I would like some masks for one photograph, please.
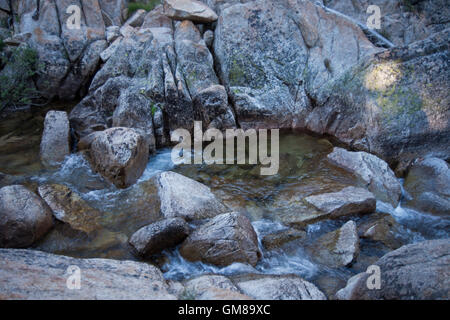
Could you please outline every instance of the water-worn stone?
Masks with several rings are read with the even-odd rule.
[[[168,285],[159,269],[149,264],[129,261],[122,261],[107,259],[78,259],[50,254],[34,250],[0,249],[0,297],[4,299],[71,300],[123,300],[127,299],[134,300],[172,300],[177,298],[170,293]],[[67,288],[68,279],[74,270],[68,271],[69,266],[77,266],[81,272],[80,289],[76,290]],[[29,289],[32,283],[32,290]]]
[[[140,256],[148,256],[159,253],[164,250],[174,247],[180,243],[189,235],[190,231],[189,225],[181,218],[170,218],[153,223],[142,228],[135,232],[130,238],[129,242]]]
[[[335,147],[332,152],[327,157],[328,161],[356,175],[364,184],[376,197],[377,199],[390,204],[395,208],[398,205],[401,194],[401,185],[394,173],[389,167],[387,163],[374,155],[369,154],[365,152],[351,152],[341,148]]]
[[[347,187],[338,192],[313,195],[305,198],[304,201],[313,206],[329,218],[335,218],[346,215],[370,213],[375,211],[376,207],[376,201],[373,194],[365,189],[353,187]]]
[[[447,162],[437,158],[430,157],[416,161],[410,168],[404,184],[404,188],[411,198],[405,200],[405,205],[414,209],[441,216],[450,216],[450,170]]]
[[[29,246],[46,234],[53,225],[52,214],[50,209],[41,198],[21,185],[14,185],[4,187],[0,189],[0,247],[7,248],[20,248]]]
[[[245,279],[237,282],[237,287],[244,293],[258,300],[326,300],[326,296],[313,284],[297,276],[264,276],[256,277],[256,279]]]
[[[447,238],[442,240],[430,240],[404,246],[387,254],[378,260],[375,264],[380,267],[381,277],[381,285],[379,290],[369,290],[366,284],[371,273],[363,273],[356,276],[350,280],[346,287],[338,292],[337,296],[344,299],[358,300],[393,299],[432,299],[444,299],[448,300],[450,297],[450,279],[449,275],[450,255],[450,243]]]
[[[348,221],[339,229],[328,233],[316,240],[312,246],[308,249],[314,259],[321,263],[334,268],[349,266],[355,261],[359,253],[359,240],[355,222],[353,221]]]
[[[75,192],[63,185],[55,184],[46,184],[38,187],[39,194],[45,201],[51,209],[55,218],[69,225],[72,229],[82,231],[86,233],[90,233],[100,228],[99,220],[102,214],[100,211],[91,207]]]
[[[236,262],[247,263],[254,266],[261,257],[261,254],[258,247],[258,242],[256,233],[247,217],[237,213],[226,213],[217,216],[205,224],[197,228],[181,245],[180,250],[181,255],[186,259],[190,261],[201,261],[219,266],[226,266]]]
[[[402,239],[401,234],[402,234],[398,224],[393,217],[389,214],[378,213],[374,213],[368,217],[367,221],[362,222],[358,224],[358,234],[361,238],[368,239],[381,242],[389,248],[394,250],[400,247],[404,244],[404,239]]]
[[[94,139],[91,145],[90,152],[91,161],[94,169],[100,173],[109,181],[120,188],[125,188],[135,183],[145,170],[148,161],[149,151],[145,138],[133,129],[129,128],[115,127],[104,131]]]
[[[230,279],[220,275],[204,275],[189,280],[184,284],[185,288],[182,297],[197,300],[251,300],[252,298],[239,292],[236,286],[232,283]]]
[[[164,0],[164,13],[169,17],[176,20],[190,20],[199,23],[208,23],[216,21],[218,17],[215,12],[202,2],[194,0]]]
[[[228,210],[214,195],[208,187],[196,181],[174,172],[167,171],[160,174],[158,178],[158,191],[161,201],[161,213],[167,218],[180,217],[188,221],[211,218],[228,211]]]
[[[44,129],[40,146],[40,154],[41,160],[44,165],[52,166],[62,162],[66,156],[70,154],[70,128],[67,113],[63,111],[49,111],[46,115],[44,123]]]

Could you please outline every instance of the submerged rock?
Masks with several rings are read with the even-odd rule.
[[[376,197],[378,199],[384,202],[389,203],[395,208],[399,202],[401,194],[401,185],[394,173],[389,167],[387,163],[374,155],[364,152],[351,152],[341,148],[335,147],[332,152],[328,155],[327,159],[332,163],[346,170],[355,174]]]
[[[190,261],[201,261],[223,267],[231,264],[235,262],[248,263],[254,267],[261,256],[258,246],[258,242],[256,233],[247,217],[237,213],[226,213],[217,216],[205,224],[197,228],[182,244],[180,248],[180,252],[183,257]]]
[[[321,212],[325,217],[332,218],[337,218],[341,216],[356,214],[361,214],[374,212],[376,208],[376,200],[372,193],[363,188],[347,187],[338,192],[315,195],[307,197],[303,200],[313,206]]]
[[[135,232],[130,238],[129,242],[140,256],[148,256],[159,253],[165,249],[172,248],[180,243],[189,235],[190,231],[189,225],[181,218],[172,218],[163,220],[153,223],[142,228]]]
[[[371,273],[362,273],[350,279],[346,287],[338,292],[337,296],[342,299],[360,300],[401,299],[416,299],[420,300],[425,299],[443,299],[448,300],[450,296],[449,288],[450,284],[448,273],[448,267],[450,264],[450,243],[447,239],[442,240],[431,240],[404,246],[387,254],[378,260],[375,265],[379,267],[381,272],[380,276],[381,280],[380,289],[376,290],[370,290],[367,286]]]
[[[315,241],[314,245],[307,249],[311,252],[314,259],[321,263],[334,268],[350,266],[355,261],[359,253],[359,240],[355,222],[353,221],[348,221],[339,229],[326,234]]]
[[[149,149],[143,136],[133,129],[129,128],[116,127],[105,130],[94,139],[91,145],[90,154],[94,169],[119,188],[125,188],[130,186],[135,183],[145,170],[148,161]]]
[[[39,185],[38,191],[40,195],[45,201],[51,209],[55,218],[69,225],[72,229],[81,231],[86,233],[90,233],[100,228],[100,219],[103,213],[91,207],[75,192],[63,185],[53,184]]]
[[[40,156],[43,164],[49,166],[53,166],[62,162],[66,156],[70,154],[70,131],[69,120],[66,112],[62,111],[52,111],[47,112],[44,123],[44,129],[40,146]]]
[[[90,300],[97,299],[103,300],[142,299],[146,300],[177,299],[174,295],[170,294],[168,285],[159,269],[149,264],[129,261],[122,261],[107,259],[78,259],[50,254],[34,250],[22,250],[0,249],[0,290],[2,299],[59,299],[63,300],[74,299]],[[69,277],[75,275],[76,270],[80,270],[80,288],[76,290],[69,290],[68,284],[74,285],[78,284]],[[30,291],[30,283],[34,285]]]
[[[161,211],[165,218],[181,217],[187,221],[197,220],[215,217],[219,214],[229,211],[214,195],[208,187],[196,181],[174,172],[162,172],[158,177],[158,191],[161,201]]]
[[[262,300],[326,300],[326,296],[313,284],[297,276],[260,276],[255,279],[246,279],[237,281],[237,286],[243,293],[248,295],[255,299]]]
[[[405,205],[414,209],[445,217],[450,215],[450,171],[447,161],[431,157],[416,161],[410,168],[404,184],[405,189],[411,198],[406,200]]]
[[[294,229],[285,230],[264,236],[261,242],[265,249],[270,250],[277,249],[289,242],[299,239],[305,239],[307,235],[305,231],[302,231]]]
[[[216,21],[218,17],[215,12],[202,2],[194,0],[164,0],[164,13],[169,17],[176,20],[190,20],[199,23],[208,23]]]
[[[401,231],[397,223],[393,217],[389,214],[378,213],[374,213],[368,217],[368,220],[360,223],[358,226],[358,233],[361,238],[368,239],[374,241],[378,241],[382,243],[392,250],[396,249],[400,247],[404,244],[404,240],[401,236]]]
[[[53,224],[52,215],[50,209],[41,198],[21,185],[13,185],[4,187],[0,189],[0,247],[7,248],[17,248],[28,247],[46,234],[51,228]]]

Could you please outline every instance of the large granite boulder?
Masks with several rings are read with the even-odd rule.
[[[94,169],[101,174],[109,181],[119,188],[125,188],[135,183],[145,170],[148,161],[149,151],[145,138],[133,129],[119,127],[115,127],[104,131],[93,140],[89,151],[92,164]]]
[[[51,211],[44,201],[35,194],[24,187],[20,185],[13,185],[4,187],[0,189],[0,247],[5,248],[17,248],[28,247],[45,235],[49,231],[53,224],[52,215]]]
[[[158,177],[158,191],[161,201],[161,213],[167,218],[180,217],[188,221],[205,219],[214,217],[229,210],[215,196],[208,187],[196,181],[174,172],[162,172]]]
[[[177,298],[169,292],[170,288],[159,269],[149,264],[129,261],[122,261],[107,259],[78,259],[50,254],[34,250],[22,250],[0,249],[0,295],[2,299],[21,300],[81,300],[170,300]],[[70,277],[76,277],[76,270],[79,270],[80,280],[79,289],[73,289],[72,285],[77,285],[76,281],[72,282]],[[29,290],[32,283],[33,290]]]
[[[374,155],[364,152],[351,152],[341,148],[335,147],[332,152],[327,157],[328,161],[356,175],[367,188],[375,195],[377,199],[390,204],[395,208],[398,204],[401,196],[401,185],[394,173],[386,162]]]
[[[431,240],[408,245],[402,247],[385,255],[374,264],[380,268],[381,284],[379,289],[369,289],[367,285],[371,273],[362,273],[349,280],[347,287],[337,293],[337,297],[341,299],[371,300],[380,299],[443,299],[448,300],[450,297],[450,282],[448,266],[450,265],[450,242],[446,239],[442,240]]]
[[[247,263],[254,266],[261,257],[261,253],[258,247],[258,242],[256,233],[247,217],[237,213],[226,213],[217,216],[205,224],[197,228],[181,245],[180,250],[181,255],[186,259],[190,261],[201,261],[219,266],[226,266],[236,262]]]
[[[70,154],[70,128],[67,113],[63,111],[49,111],[46,115],[44,123],[44,129],[40,146],[40,155],[42,163],[46,165],[51,166],[61,163],[66,156]]]
[[[450,170],[447,162],[441,159],[431,157],[416,161],[410,168],[404,184],[405,191],[409,194],[405,202],[405,205],[417,210],[445,217],[450,215]]]
[[[317,195],[313,195],[305,198],[304,201],[317,209],[321,218],[336,218],[347,215],[370,213],[375,211],[376,207],[376,203],[375,198],[372,193],[363,188],[347,187],[338,192],[321,194]]]

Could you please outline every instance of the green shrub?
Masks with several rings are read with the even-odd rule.
[[[135,12],[140,9],[143,9],[147,11],[151,11],[154,8],[161,3],[161,0],[149,0],[151,1],[141,2],[130,2],[128,6],[128,15],[129,17]]]
[[[4,54],[2,57],[2,62],[5,66],[0,77],[0,110],[8,106],[14,106],[31,104],[33,100],[39,97],[39,94],[32,83],[32,79],[38,71],[38,59],[36,51],[27,47],[19,47],[13,49],[7,61]]]

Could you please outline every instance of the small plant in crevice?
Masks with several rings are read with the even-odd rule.
[[[6,107],[12,107],[32,104],[33,100],[41,97],[34,84],[33,77],[37,74],[39,67],[37,54],[34,49],[27,47],[18,47],[11,50],[12,52],[7,55],[2,53],[1,58],[1,65],[5,65],[3,69],[0,73],[0,111]]]
[[[128,17],[132,16],[137,10],[142,9],[147,10],[145,11],[150,11],[153,9],[163,1],[160,0],[149,0],[145,1],[141,1],[131,2],[128,5]]]

